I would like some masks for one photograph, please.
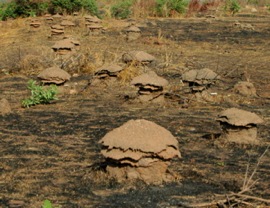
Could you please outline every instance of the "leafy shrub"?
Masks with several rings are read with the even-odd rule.
[[[111,7],[111,13],[113,17],[121,19],[125,19],[129,17],[130,16],[132,12],[131,11],[131,7],[133,3],[133,1],[129,0],[123,0],[125,1],[119,2],[115,4]]]
[[[156,4],[156,8],[158,16],[163,16],[167,17],[172,15],[172,14],[176,12],[177,13],[181,14],[185,13],[189,2],[188,0],[156,0],[157,6]]]
[[[19,16],[25,17],[32,16],[40,16],[49,11],[52,13],[61,12],[72,13],[76,11],[81,11],[79,10],[83,9],[94,15],[98,14],[98,8],[95,0],[33,0],[11,0],[10,2],[6,3],[1,3],[0,1],[0,18],[1,20],[5,20],[8,18],[15,18]]]
[[[16,10],[17,6],[15,2],[11,2],[9,3],[4,3],[0,4],[0,20],[7,20],[9,18],[15,18],[17,17]]]
[[[33,80],[29,80],[28,83],[28,89],[32,90],[31,91],[31,95],[29,98],[22,100],[22,106],[25,107],[30,108],[28,107],[33,106],[39,104],[48,104],[53,100],[57,100],[56,96],[57,92],[57,87],[54,85],[52,85],[46,89],[42,86],[40,86]]]
[[[15,18],[19,16],[25,17],[32,16],[41,15],[45,13],[47,11],[48,7],[48,2],[43,1],[37,2],[38,1],[24,0],[14,0],[7,3],[0,3],[0,18],[1,20],[5,20],[9,18]]]
[[[72,13],[76,11],[81,11],[79,10],[84,9],[90,13],[94,15],[97,15],[98,11],[98,8],[95,0],[51,0],[51,3],[50,10],[53,10],[53,12],[61,12]]]

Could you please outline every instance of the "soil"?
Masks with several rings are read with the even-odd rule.
[[[159,59],[156,64],[148,67],[169,81],[170,87],[166,90],[164,103],[140,103],[135,98],[136,90],[127,83],[116,81],[104,81],[92,86],[93,73],[77,68],[68,68],[69,73],[76,74],[65,86],[58,86],[61,91],[57,100],[48,105],[37,105],[26,109],[21,107],[21,100],[28,97],[27,80],[34,79],[41,69],[30,70],[31,67],[16,67],[24,54],[29,55],[45,56],[39,62],[44,66],[53,64],[45,62],[50,57],[54,57],[55,64],[59,61],[50,48],[55,42],[47,37],[50,30],[46,27],[31,32],[28,27],[17,27],[15,22],[2,24],[3,29],[1,47],[0,99],[6,98],[11,105],[12,114],[0,116],[0,207],[41,207],[45,199],[50,200],[53,204],[64,208],[91,207],[145,207],[182,207],[187,204],[211,202],[226,198],[225,194],[240,191],[245,178],[246,168],[249,163],[249,175],[253,171],[260,157],[270,143],[270,73],[269,69],[270,43],[269,15],[257,15],[253,14],[230,17],[174,19],[151,19],[137,20],[142,32],[142,38],[127,42],[122,32],[128,21],[103,21],[108,30],[98,36],[85,36],[82,29],[69,30],[71,34],[81,41],[81,51],[88,52],[89,61],[97,68],[104,62],[120,62],[121,54],[130,50],[143,50]],[[100,152],[102,147],[97,143],[106,133],[131,119],[148,119],[167,129],[177,138],[182,158],[173,160],[169,170],[179,176],[175,181],[158,186],[145,184],[140,181],[121,184],[107,177],[104,171],[104,159]],[[243,145],[218,143],[218,137],[222,132],[216,118],[221,111],[231,107],[235,107],[254,112],[263,118],[265,122],[257,127],[260,145]],[[221,79],[209,87],[207,97],[190,92],[188,86],[181,81],[181,74],[188,69],[200,69],[207,67],[220,75]],[[269,150],[262,159],[252,180],[257,180],[250,195],[266,199],[270,199],[270,155]],[[257,96],[243,96],[234,92],[233,87],[238,81],[251,81],[257,90]],[[253,29],[233,25],[236,20],[244,24],[251,24]],[[254,205],[268,205],[258,201],[246,200]],[[68,93],[71,88],[77,93]],[[213,203],[210,207],[218,207]]]

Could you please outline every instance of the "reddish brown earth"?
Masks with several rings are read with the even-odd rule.
[[[99,85],[91,85],[92,73],[72,68],[67,69],[71,74],[78,73],[79,77],[72,77],[68,84],[77,90],[78,94],[61,93],[58,100],[48,105],[38,105],[27,109],[21,108],[21,100],[30,95],[26,87],[28,79],[35,78],[42,69],[17,67],[24,55],[34,55],[40,57],[47,53],[39,62],[44,66],[51,64],[45,62],[55,55],[49,48],[55,43],[47,38],[49,29],[41,29],[41,31],[29,32],[27,28],[15,28],[11,25],[3,26],[6,32],[14,32],[8,37],[2,33],[1,49],[0,99],[5,98],[10,102],[12,114],[0,116],[0,207],[11,207],[14,203],[25,204],[18,207],[40,207],[46,198],[56,205],[69,208],[82,207],[181,207],[185,204],[212,202],[216,199],[226,199],[225,194],[240,191],[245,177],[246,165],[250,164],[250,172],[254,169],[258,159],[270,143],[270,131],[269,127],[270,117],[270,31],[269,26],[270,16],[260,16],[252,15],[210,19],[203,18],[187,19],[140,20],[142,38],[132,42],[126,42],[121,32],[126,22],[114,23],[104,22],[109,27],[105,33],[97,37],[83,36],[78,28],[70,32],[83,43],[80,50],[88,53],[89,62],[97,68],[103,60],[120,62],[119,58],[123,52],[131,50],[143,50],[157,57],[159,61],[157,65],[151,66],[158,75],[164,77],[171,83],[165,98],[166,102],[162,104],[139,103],[133,100],[134,90],[127,84],[122,84],[118,81]],[[104,159],[100,153],[101,147],[97,142],[108,132],[131,119],[148,119],[168,129],[178,140],[182,158],[174,160],[169,169],[180,175],[175,182],[158,186],[145,185],[141,182],[119,184],[107,178],[102,166]],[[221,145],[216,142],[221,130],[216,120],[218,113],[230,107],[235,107],[254,112],[266,120],[258,129],[261,145],[255,146],[250,145],[242,146],[234,144]],[[210,91],[217,94],[206,101],[196,99],[195,95],[188,92],[188,87],[181,84],[181,75],[185,69],[199,69],[207,66],[223,78],[211,87]],[[269,150],[262,159],[253,180],[258,179],[250,195],[266,199],[270,199],[270,155]],[[232,89],[236,82],[248,79],[256,86],[258,97],[245,97],[234,93]],[[240,28],[233,25],[235,20],[253,25],[254,30]],[[264,205],[264,203],[252,200],[247,200],[254,205]],[[57,59],[51,59],[57,63]]]

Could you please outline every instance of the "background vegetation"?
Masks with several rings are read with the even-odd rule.
[[[71,14],[74,12],[78,12],[82,11],[94,15],[101,17],[103,17],[123,19],[131,17],[144,17],[148,16],[159,17],[172,17],[185,15],[194,12],[202,12],[207,10],[211,7],[216,7],[222,4],[224,10],[232,13],[233,14],[239,12],[241,8],[247,5],[258,6],[269,6],[269,0],[99,0],[101,1],[93,0],[14,0],[6,1],[0,0],[0,20],[5,20],[9,18],[35,16],[39,16],[48,13],[54,14],[57,13]]]

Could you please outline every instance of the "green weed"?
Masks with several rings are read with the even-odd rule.
[[[131,8],[132,4],[133,6],[133,1],[131,0],[126,0],[119,2],[115,4],[111,7],[111,13],[113,17],[120,19],[124,19],[128,18],[131,14],[132,13]]]
[[[57,87],[56,85],[52,85],[47,88],[47,89],[42,86],[40,86],[33,80],[29,80],[28,83],[28,89],[32,90],[31,91],[31,95],[29,98],[22,100],[22,106],[25,107],[29,108],[29,107],[40,104],[48,104],[53,100],[57,100],[56,93],[57,95]]]
[[[156,0],[156,9],[158,16],[168,17],[175,13],[175,12],[179,14],[184,14],[186,11],[189,1],[187,0]]]
[[[59,208],[61,207],[56,207],[52,205],[52,203],[48,200],[46,199],[43,203],[42,208]]]
[[[234,15],[235,13],[239,12],[241,8],[239,3],[238,0],[226,0],[225,7],[225,11],[229,11],[230,12]]]

